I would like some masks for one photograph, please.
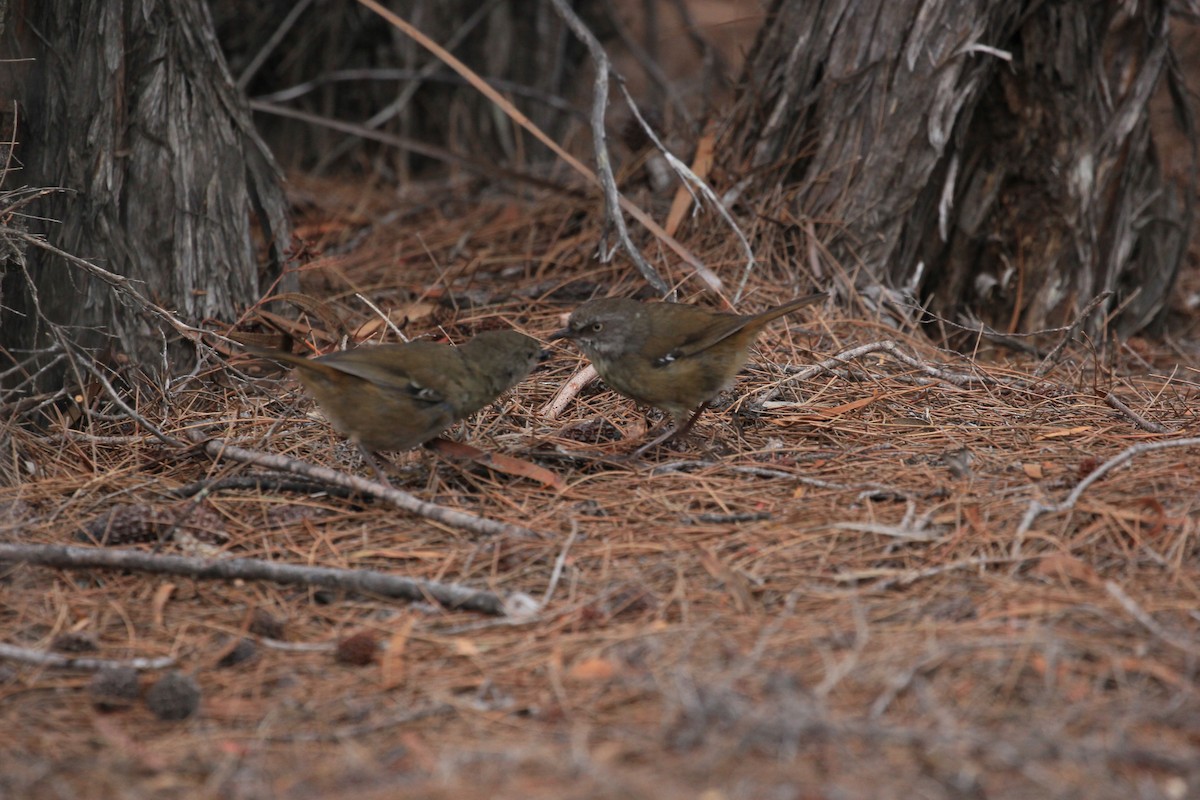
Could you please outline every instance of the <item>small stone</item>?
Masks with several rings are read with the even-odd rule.
[[[193,715],[199,707],[201,696],[199,685],[193,678],[177,671],[172,671],[162,677],[146,692],[146,704],[156,717],[165,721],[176,721],[185,719]]]

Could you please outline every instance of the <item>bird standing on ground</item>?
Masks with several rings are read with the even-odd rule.
[[[411,449],[433,438],[454,423],[477,412],[525,377],[543,354],[537,341],[516,331],[485,331],[459,347],[425,341],[362,347],[313,358],[246,345],[249,352],[293,366],[300,381],[317,401],[336,430],[355,442],[382,481],[387,481],[372,453],[377,451]]]
[[[675,426],[637,451],[635,457],[666,440],[687,433],[711,400],[730,383],[748,359],[750,346],[768,322],[828,297],[826,292],[804,296],[754,315],[738,315],[685,304],[641,302],[624,298],[603,298],[587,302],[571,313],[566,327],[552,334],[549,339],[570,339],[589,357],[600,377],[613,389],[634,400],[670,413]]]

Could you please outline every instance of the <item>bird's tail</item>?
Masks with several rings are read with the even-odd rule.
[[[756,315],[752,318],[756,324],[764,324],[782,316],[789,314],[803,307],[829,298],[829,292],[820,292],[797,298]]]

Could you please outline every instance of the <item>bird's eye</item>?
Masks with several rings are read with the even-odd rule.
[[[599,332],[603,330],[604,326],[603,322],[596,322],[591,325],[591,330],[594,332]]]

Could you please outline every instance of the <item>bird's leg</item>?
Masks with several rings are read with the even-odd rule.
[[[681,425],[675,424],[661,435],[636,450],[632,456],[633,460],[639,458],[648,451],[670,440],[683,437],[690,431],[699,417],[708,406],[707,402],[701,404],[686,422]]]
[[[390,489],[393,488],[390,483],[385,473],[373,453],[360,443],[359,449],[366,463],[372,467],[376,475],[378,482]]]
[[[699,406],[688,420],[683,426],[676,429],[673,435],[675,437],[681,437],[686,435],[694,425],[699,417],[708,407],[707,400]]]

